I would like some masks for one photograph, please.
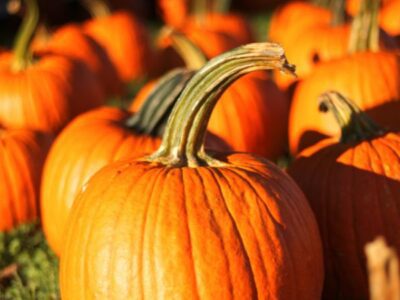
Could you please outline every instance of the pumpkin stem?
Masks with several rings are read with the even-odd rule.
[[[353,102],[341,94],[335,91],[330,91],[322,94],[320,97],[320,101],[319,110],[323,112],[332,112],[337,122],[341,128],[341,135],[340,142],[344,143],[359,142],[363,140],[370,139],[385,133],[385,131],[381,128],[365,113]]]
[[[34,35],[37,26],[39,22],[39,9],[36,0],[25,0],[26,6],[26,14],[23,20],[19,30],[14,44],[13,51],[14,54],[11,69],[16,72],[24,69],[31,64],[33,59],[32,54],[29,49],[30,43]]]
[[[216,12],[221,13],[223,14],[228,12],[231,5],[231,1],[229,0],[214,0],[213,7],[213,11]]]
[[[332,20],[331,22],[332,26],[337,26],[341,25],[345,23],[345,0],[316,0],[312,1],[312,3],[317,6],[323,7],[330,10],[332,14]]]
[[[107,0],[82,0],[82,2],[85,7],[89,12],[93,19],[94,18],[98,18],[103,17],[110,16],[111,14],[110,8]]]
[[[132,129],[137,133],[155,136],[162,136],[164,131],[167,119],[172,110],[172,109],[188,80],[194,75],[194,71],[181,68],[175,69],[169,72],[161,78],[146,99],[140,110],[125,121],[126,127]]]
[[[276,68],[288,73],[294,74],[294,67],[287,62],[283,48],[277,44],[269,43],[255,43],[242,46],[225,53],[211,60],[198,71],[187,84],[179,98],[169,118],[160,148],[146,159],[155,162],[159,162],[169,166],[186,166],[193,167],[201,165],[207,165],[212,166],[224,164],[208,155],[204,150],[204,138],[208,122],[212,111],[223,92],[236,80],[249,72]]]
[[[380,4],[380,0],[365,0],[361,2],[360,9],[358,13],[354,18],[352,24],[350,36],[349,47],[349,53],[352,53],[366,51],[379,51],[379,29],[378,16]]]
[[[202,67],[207,61],[207,59],[203,52],[191,41],[182,33],[170,27],[165,27],[161,32],[160,39],[166,38],[170,41],[174,49],[184,61],[187,68],[192,70],[196,70]]]

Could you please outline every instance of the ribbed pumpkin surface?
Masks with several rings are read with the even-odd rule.
[[[278,168],[264,160],[245,154],[236,154],[217,158],[231,163],[229,167],[167,168],[163,165],[132,160],[113,164],[101,170],[90,180],[88,186],[75,202],[66,233],[67,238],[61,259],[61,290],[63,299],[295,299],[319,299],[322,275],[321,252],[316,224],[303,195],[290,178],[284,175]]]
[[[306,195],[317,218],[323,242],[326,274],[324,292],[325,299],[368,299],[368,283],[364,250],[364,246],[382,234],[390,245],[400,251],[400,238],[398,230],[400,226],[400,139],[398,134],[390,133],[387,135],[357,144],[338,144],[333,140],[325,140],[303,151],[289,169],[289,174],[295,179]]]
[[[12,130],[0,128],[0,227],[0,231],[8,230],[19,224],[37,219],[39,216],[38,202],[40,178],[43,164],[49,145],[49,140],[40,134],[27,130]]]

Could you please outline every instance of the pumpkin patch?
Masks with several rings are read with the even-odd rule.
[[[400,41],[398,0],[58,0],[6,0],[0,3],[0,299],[47,299],[51,300],[132,299],[323,300],[396,300],[400,299],[400,202]]]

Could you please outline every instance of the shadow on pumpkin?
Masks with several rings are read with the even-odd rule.
[[[323,242],[325,270],[325,277],[324,290],[322,299],[369,299],[366,259],[364,252],[365,245],[381,235],[400,253],[400,236],[398,232],[400,225],[400,175],[395,173],[395,167],[387,174],[397,177],[397,181],[371,171],[371,162],[365,161],[367,156],[360,162],[360,158],[355,158],[354,164],[358,167],[342,163],[340,157],[349,146],[336,144],[319,150],[318,158],[301,157],[289,168],[288,172],[295,180],[304,192],[316,216]],[[379,168],[376,164],[372,164],[374,168]]]
[[[386,103],[365,111],[373,120],[383,128],[390,130],[400,130],[400,98],[395,100],[390,100]],[[320,132],[312,130],[306,130],[301,136],[299,140],[298,152],[328,137],[328,136]]]

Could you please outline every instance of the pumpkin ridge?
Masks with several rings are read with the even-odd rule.
[[[392,152],[399,162],[400,162],[400,153],[394,150],[396,149],[385,139],[379,139],[380,144],[381,144]],[[396,198],[394,192],[393,194],[393,189],[390,184],[386,184],[387,187],[390,192],[390,198],[394,204],[394,207],[396,207],[396,212],[399,219],[400,219],[400,205],[398,205],[396,201],[394,201]],[[388,174],[385,169],[384,166],[382,166],[383,174],[387,177],[392,179],[393,178],[392,174]]]
[[[92,228],[93,228],[97,218],[95,217],[102,211],[98,209],[104,203],[98,201],[92,209],[95,213],[90,221],[91,222],[86,223],[87,227],[87,234],[85,240],[83,240],[82,244],[86,250],[82,255],[82,256],[86,257],[90,257],[90,253],[88,253],[90,247],[87,246],[91,238],[93,232]],[[80,265],[80,269],[85,278],[84,286],[90,287],[89,279],[92,277],[87,273],[93,270],[89,266],[85,265],[86,261]],[[114,182],[117,178],[125,169],[129,167],[129,164],[125,164],[123,169],[119,169],[119,172],[115,172],[109,182]],[[85,288],[81,287],[85,296],[91,298],[90,292],[90,288]],[[84,204],[83,201],[81,205],[79,201],[74,201],[74,202],[74,206],[78,207]],[[107,190],[107,186],[105,185],[102,190],[99,194],[103,193]],[[80,288],[78,287],[71,287],[74,288]],[[77,206],[75,203],[79,203]]]
[[[187,230],[188,239],[190,247],[189,252],[191,262],[193,277],[194,278],[195,292],[196,300],[201,298],[199,291],[199,281],[198,276],[196,271],[197,269],[195,262],[193,250],[193,244],[190,225],[189,220],[188,204],[186,199],[188,199],[187,195],[189,195],[193,192],[191,190],[187,191],[188,184],[185,184],[185,170],[180,168],[180,174],[182,179],[182,183],[184,196],[183,205],[185,212],[185,222]],[[212,213],[213,217],[216,223],[216,219],[210,207],[206,190],[202,178],[197,169],[193,169],[200,183],[202,188],[201,190],[205,201],[204,202]],[[222,247],[223,245],[223,241],[221,241]]]
[[[13,200],[17,198],[16,195],[18,194],[15,190],[15,186],[8,177],[10,176],[4,176],[4,177],[7,182],[6,187],[10,187],[8,189],[12,196],[12,197],[8,198],[11,200],[8,203],[9,212],[11,216],[11,220],[12,224],[10,224],[13,228],[15,225],[15,220],[17,220],[17,214],[16,209],[14,205],[14,201]],[[6,143],[3,138],[2,140],[2,144],[4,149],[2,152],[6,154],[6,155],[2,154],[0,157],[4,157],[7,155],[9,157],[6,159],[4,159],[2,166],[4,166],[4,174],[8,173],[7,170],[12,170],[14,169],[10,167],[11,163],[11,160],[13,160],[13,158],[10,153],[13,153],[6,148],[10,148],[9,143],[10,142]]]
[[[221,187],[220,180],[222,177],[227,184],[229,182],[224,175],[222,171],[217,168],[206,168],[203,170],[208,170],[209,176],[213,178],[215,186],[217,187],[219,192],[222,197],[220,203],[224,205],[224,210],[227,214],[232,223],[232,229],[234,233],[239,245],[243,252],[245,265],[248,266],[251,276],[251,280],[249,283],[253,291],[258,294],[253,268],[252,267],[248,249],[246,247],[237,223],[235,218],[230,210],[226,200],[224,191]],[[229,272],[229,280],[231,295],[234,296],[235,289],[232,285],[232,274],[230,266],[229,258],[226,257],[228,264],[227,264]],[[226,254],[226,248],[224,239],[222,241],[222,248]],[[217,178],[216,173],[220,176]],[[225,170],[229,170],[229,168],[225,168]],[[195,172],[198,172],[197,168]],[[207,191],[207,189],[204,190]]]
[[[252,267],[251,260],[248,249],[247,250],[246,244],[242,236],[235,218],[234,219],[234,215],[229,208],[229,206],[225,197],[221,197],[225,200],[223,202],[227,213],[232,220],[236,232],[245,256],[246,264],[249,268],[251,275],[251,280],[250,284],[255,294],[258,298],[259,293],[253,268]],[[221,182],[221,178],[229,187],[231,182],[224,173],[216,168],[210,171],[210,172],[214,179],[221,193],[221,196],[225,194],[220,187],[225,185],[218,184]],[[244,179],[239,175],[231,168],[224,168],[228,171],[235,175],[242,180],[248,185],[249,185],[248,181]],[[251,223],[249,226],[252,230],[253,234],[257,240],[257,235]],[[263,274],[267,274],[264,262],[262,265],[262,270]],[[258,239],[257,242],[257,249],[260,254],[261,251],[258,245]],[[214,172],[219,175],[218,178],[215,176]],[[253,188],[251,187],[253,192],[254,192]]]
[[[150,207],[151,202],[154,202],[154,198],[157,196],[155,192],[156,188],[153,188],[158,186],[158,182],[164,178],[161,175],[167,171],[164,169],[160,169],[158,174],[154,174],[151,178],[153,182],[147,182],[148,188],[151,191],[146,200],[146,206],[145,211],[143,215],[143,219],[142,223],[141,232],[144,232],[140,236],[140,241],[138,241],[140,244],[139,249],[141,249],[138,255],[141,259],[137,260],[141,263],[139,268],[137,269],[141,270],[140,275],[141,280],[142,294],[144,294],[145,286],[146,286],[143,280],[145,278],[144,273],[145,268],[142,262],[146,260],[145,254],[145,250],[146,246],[144,237],[145,237],[146,228],[148,228],[148,218]],[[158,292],[153,283],[153,287],[154,289],[153,291],[157,296]],[[154,276],[150,276],[152,277],[152,282],[154,283]],[[143,298],[147,297],[145,294]],[[148,255],[151,257],[151,254]]]
[[[354,260],[358,262],[357,266],[358,270],[358,272],[363,270],[363,262],[361,256],[362,258],[363,252],[364,253],[362,248],[360,248],[361,243],[360,238],[358,223],[358,221],[356,218],[356,214],[352,212],[352,227],[354,231],[354,239],[355,241],[354,246],[356,255],[356,259]],[[357,165],[356,160],[356,155],[359,149],[357,148],[351,148],[352,158],[351,162],[351,166],[355,166]],[[356,170],[355,168],[351,168],[352,178],[353,186],[358,183],[354,179],[357,178]],[[355,199],[357,199],[357,197],[353,197],[356,195],[352,195],[351,197],[352,207],[352,211],[357,211],[355,204]],[[354,194],[354,188],[352,191],[353,191]],[[364,285],[366,284],[364,281]]]
[[[390,190],[390,196],[385,193],[385,198],[386,200],[390,199],[395,205],[393,206],[397,207],[396,203],[397,202],[393,201],[394,196],[390,188],[390,184],[386,180],[382,180],[382,175],[387,178],[392,178],[386,171],[382,163],[382,162],[386,160],[382,157],[382,153],[379,151],[377,146],[380,144],[380,140],[384,139],[372,139],[374,140],[368,141],[372,151],[376,153],[377,160],[375,165],[379,167],[379,172],[371,165],[371,170],[375,173],[381,176],[374,176],[375,182],[380,181],[380,184],[383,188],[380,190],[376,189],[377,192],[375,197],[377,202],[377,206],[381,217],[383,227],[380,229],[384,232],[383,236],[390,237],[390,235],[386,230],[391,227],[387,225],[387,221],[389,216],[387,214],[382,208],[380,204],[379,199],[383,199],[383,197],[378,197],[383,190]],[[384,147],[387,145],[382,145],[383,147],[391,149],[388,147]],[[376,183],[377,187],[379,183]]]

